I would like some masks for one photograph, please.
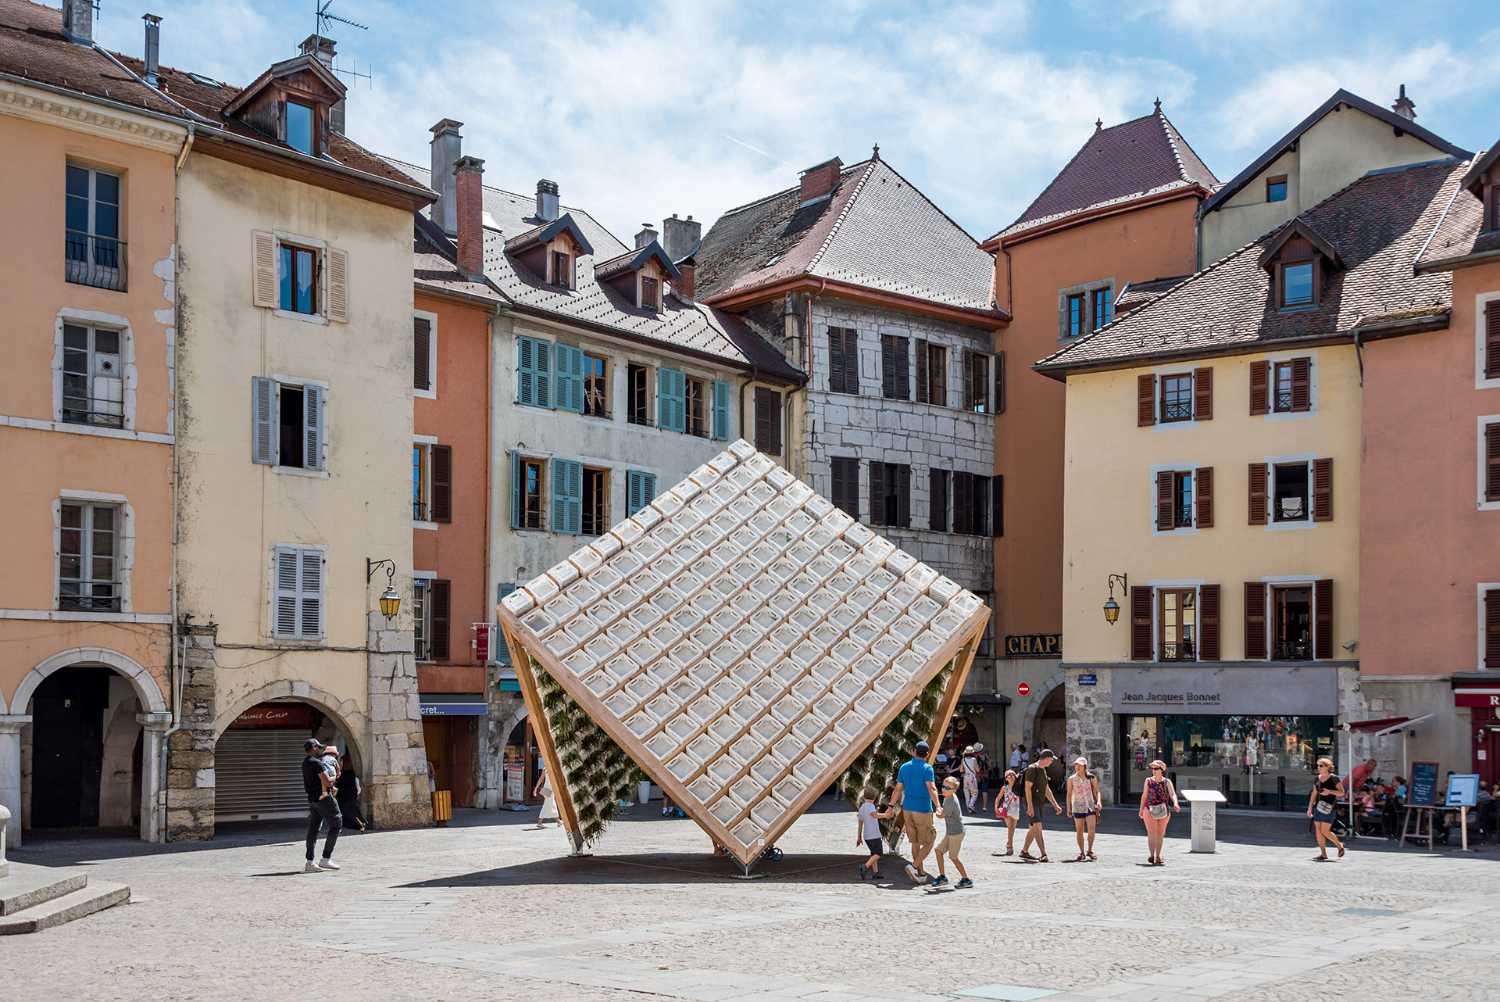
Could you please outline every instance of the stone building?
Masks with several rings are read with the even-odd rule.
[[[989,602],[993,592],[992,536],[1004,527],[1004,482],[993,477],[994,411],[1000,387],[991,339],[1009,318],[994,300],[994,261],[977,242],[877,154],[847,168],[837,157],[802,172],[797,185],[727,212],[716,221],[696,251],[698,293],[704,302],[738,315],[808,373],[807,386],[792,396],[783,431],[756,423],[754,439],[763,452],[773,430],[788,442],[791,470],[840,507]],[[987,633],[956,722],[961,740],[1003,744],[1003,702],[993,685],[993,634]]]

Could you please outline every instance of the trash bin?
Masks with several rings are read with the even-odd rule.
[[[432,802],[434,823],[439,826],[444,826],[452,819],[452,795],[450,790],[437,790],[432,793]]]
[[[1216,810],[1218,804],[1226,802],[1224,795],[1216,790],[1194,789],[1183,789],[1178,791],[1179,797],[1190,802],[1191,853],[1214,853],[1216,849]]]

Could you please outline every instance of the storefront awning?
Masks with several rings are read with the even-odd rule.
[[[486,698],[478,693],[470,695],[422,695],[420,701],[421,715],[426,716],[485,716],[489,710]]]
[[[1397,732],[1405,729],[1430,718],[1433,714],[1425,714],[1415,717],[1400,716],[1352,722],[1347,725],[1349,730],[1364,733],[1374,737],[1378,737]]]
[[[1010,706],[1011,702],[1010,698],[1002,694],[996,693],[967,693],[960,696],[958,705]]]

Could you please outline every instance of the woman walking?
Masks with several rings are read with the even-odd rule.
[[[995,817],[1004,819],[1007,830],[1007,850],[1003,853],[991,853],[996,856],[1010,856],[1014,854],[1013,845],[1016,827],[1021,815],[1021,800],[1015,789],[1019,777],[1015,769],[1007,769],[1000,790],[996,793],[995,806]]]
[[[1139,814],[1143,821],[1148,834],[1148,865],[1165,865],[1162,854],[1165,833],[1170,820],[1170,813],[1181,812],[1174,785],[1165,775],[1166,765],[1160,760],[1154,760],[1148,765],[1152,775],[1146,781],[1141,797]]]
[[[1326,844],[1331,841],[1334,845],[1340,858],[1345,855],[1345,846],[1332,831],[1338,800],[1345,792],[1342,780],[1333,773],[1333,761],[1328,758],[1319,758],[1317,762],[1318,778],[1310,794],[1307,814],[1312,819],[1315,836],[1320,856],[1314,857],[1315,861],[1328,861]]]
[[[346,828],[363,831],[367,828],[359,812],[359,801],[362,790],[350,756],[347,752],[342,758],[340,771],[335,782],[335,796]]]
[[[535,829],[543,829],[549,821],[561,823],[555,797],[551,789],[547,772],[543,768],[533,791],[533,796],[543,798]]]
[[[1100,809],[1100,801],[1097,776],[1089,771],[1087,759],[1079,756],[1074,762],[1074,771],[1066,780],[1065,795],[1074,824],[1079,853],[1074,862],[1096,861],[1094,846],[1097,820]]]

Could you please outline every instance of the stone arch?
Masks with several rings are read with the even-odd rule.
[[[116,671],[130,681],[144,712],[158,713],[167,711],[167,704],[155,679],[148,670],[126,655],[104,648],[72,648],[52,655],[38,664],[22,679],[12,699],[12,712],[24,714],[38,686],[50,675],[64,668],[75,666],[106,666]]]
[[[363,773],[369,761],[363,746],[363,739],[368,727],[366,716],[352,699],[343,699],[306,682],[278,679],[248,693],[236,701],[228,711],[218,714],[214,723],[214,736],[216,744],[229,726],[241,713],[260,703],[275,700],[294,700],[310,704],[333,718],[348,738],[355,768]]]
[[[1021,735],[1021,739],[1029,748],[1036,743],[1035,723],[1040,711],[1057,689],[1065,686],[1066,674],[1060,668],[1055,674],[1037,685],[1033,691],[1033,697],[1024,714]]]

